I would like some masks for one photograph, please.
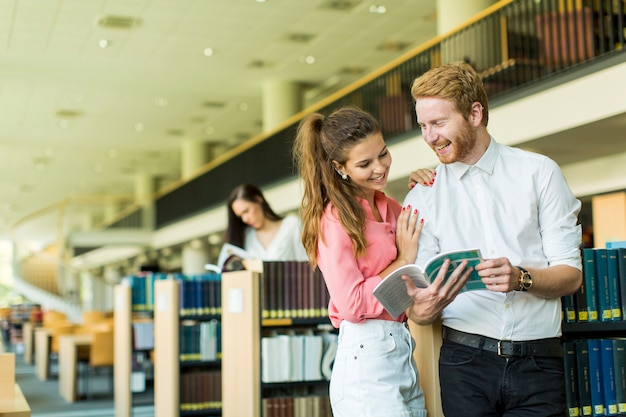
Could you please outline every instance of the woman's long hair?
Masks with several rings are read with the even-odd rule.
[[[365,255],[366,243],[363,230],[365,219],[365,211],[355,196],[364,197],[359,188],[352,183],[349,178],[344,180],[336,171],[333,161],[343,165],[347,160],[349,151],[369,135],[380,132],[380,125],[370,114],[355,107],[343,107],[327,116],[317,113],[310,114],[301,121],[298,128],[293,150],[293,155],[303,181],[304,188],[300,211],[303,223],[302,241],[309,259],[313,266],[317,265],[316,255],[320,233],[320,222],[327,204],[332,203],[340,221],[353,243],[355,256]]]
[[[276,214],[270,206],[259,188],[251,184],[241,184],[231,191],[227,201],[228,225],[224,235],[224,242],[229,243],[244,248],[245,231],[248,226],[234,212],[232,208],[234,201],[240,199],[254,203],[259,204],[266,219],[272,221],[280,221],[283,217]]]

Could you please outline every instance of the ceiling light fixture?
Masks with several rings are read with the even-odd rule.
[[[214,52],[214,50],[212,48],[208,47],[203,50],[203,55],[207,57],[209,57],[213,56]]]
[[[307,55],[300,58],[300,62],[305,63],[310,65],[315,63],[316,59],[315,57],[311,55]]]
[[[369,8],[369,12],[372,13],[378,14],[382,14],[386,13],[386,7],[382,5],[371,5]]]
[[[98,42],[98,46],[103,49],[104,49],[110,46],[110,41],[106,39],[100,39]]]
[[[138,132],[142,132],[144,130],[144,126],[143,123],[137,122],[139,123],[135,123],[134,128],[135,131]]]

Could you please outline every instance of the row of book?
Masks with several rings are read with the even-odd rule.
[[[199,275],[170,274],[160,273],[143,273],[139,275],[127,276],[122,281],[131,287],[131,303],[133,312],[154,312],[154,285],[157,280],[174,279],[180,284],[180,309],[179,316],[221,315],[221,274],[213,272]]]
[[[626,247],[612,248],[582,248],[583,272],[583,282],[580,288],[574,295],[562,297],[564,321],[569,323],[582,322],[604,322],[624,320],[624,312],[626,312]]]
[[[192,321],[188,320],[181,322],[179,337],[179,354],[181,362],[198,361],[214,361],[221,358],[221,322],[216,319],[212,319],[208,321]]]
[[[181,415],[185,412],[195,412],[199,411],[221,409],[222,405],[221,377],[221,370],[203,370],[201,371],[195,371],[184,373],[180,375],[180,405]]]
[[[315,334],[311,329],[298,333],[295,329],[283,334],[274,333],[261,339],[261,381],[266,383],[329,380],[332,366],[337,349],[337,333],[326,331]]]
[[[616,416],[626,414],[626,339],[601,338],[603,339],[592,339],[567,341],[563,342],[564,354],[564,364],[568,413],[569,417],[588,416]]]
[[[262,318],[305,318],[328,317],[329,294],[321,272],[317,269],[313,269],[308,262],[298,261],[264,261],[263,266],[262,295],[263,295]]]
[[[288,396],[263,398],[262,403],[262,412],[263,417],[332,417],[332,413],[328,396],[312,396],[302,396],[298,397]]]

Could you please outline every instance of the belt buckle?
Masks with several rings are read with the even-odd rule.
[[[513,356],[510,354],[503,354],[502,351],[502,342],[509,342],[511,341],[503,340],[498,340],[497,347],[497,354],[500,358],[501,357],[507,358]]]

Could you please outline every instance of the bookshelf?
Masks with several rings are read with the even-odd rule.
[[[607,247],[586,248],[582,249],[583,269],[583,281],[581,287],[573,297],[562,297],[563,311],[562,337],[564,344],[564,365],[569,416],[606,415],[626,415],[626,322],[623,315],[626,305],[626,248],[611,248],[607,243]]]
[[[320,410],[320,416],[330,408],[328,401],[328,381],[322,374],[322,365],[327,347],[322,335],[337,335],[330,325],[326,308],[328,304],[328,294],[321,275],[310,273],[310,265],[305,262],[265,262],[257,271],[249,270],[224,273],[222,284],[222,345],[223,349],[222,366],[222,416],[227,417],[250,417],[280,415],[288,415],[298,407]],[[268,363],[288,363],[287,359],[295,355],[296,349],[292,343],[300,338],[311,337],[312,347],[304,346],[304,363],[318,363],[309,356],[322,346],[318,365],[311,370],[303,370],[299,377],[293,377],[294,367],[278,369],[278,375],[268,371]],[[285,351],[273,359],[269,354],[278,348],[273,338],[285,341]],[[280,414],[269,410],[278,406],[288,408],[281,411],[288,414]],[[314,417],[316,414],[303,414]]]
[[[152,313],[144,308],[137,312],[137,287],[132,285],[137,281],[126,279],[121,283],[115,286],[114,291],[114,380],[115,384],[114,393],[116,416],[121,417],[131,417],[133,405],[153,403],[153,390],[150,386],[146,386],[146,380],[151,380],[151,368],[150,359],[153,343],[147,346],[138,339],[139,328],[146,327],[152,328],[153,319]],[[145,346],[138,346],[138,343],[143,343]],[[136,368],[141,365],[141,369]]]
[[[221,369],[219,340],[218,336],[219,310],[215,303],[219,300],[211,296],[212,303],[208,302],[211,292],[219,291],[219,280],[213,275],[208,279],[202,276],[194,278],[186,277],[157,281],[154,286],[155,300],[154,320],[155,324],[155,417],[188,416],[221,416]],[[204,299],[195,296],[196,303],[190,301],[190,295],[196,296],[205,295]]]

